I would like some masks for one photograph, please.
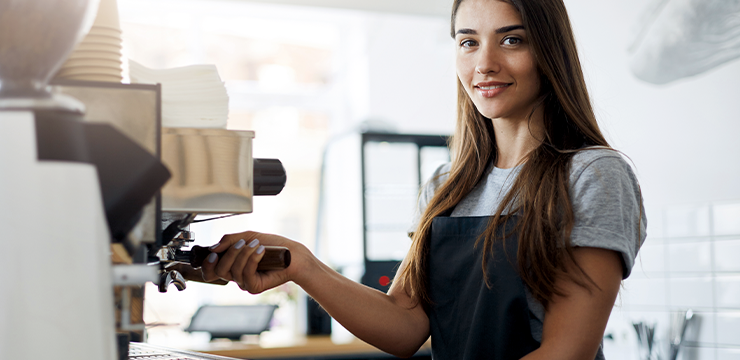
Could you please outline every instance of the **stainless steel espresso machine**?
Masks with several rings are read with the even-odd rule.
[[[7,276],[0,277],[0,359],[107,359],[168,358],[215,359],[209,355],[164,351],[137,342],[144,340],[142,315],[144,282],[152,281],[164,292],[171,285],[183,291],[187,280],[203,281],[197,263],[207,254],[189,246],[194,239],[188,227],[198,214],[235,214],[252,212],[253,195],[278,195],[286,181],[285,171],[277,159],[252,159],[253,132],[218,129],[161,128],[161,90],[159,86],[70,81],[49,84],[49,79],[89,28],[98,0],[0,0],[0,187],[0,224]],[[284,268],[290,264],[290,254],[283,248],[269,248],[260,269]]]

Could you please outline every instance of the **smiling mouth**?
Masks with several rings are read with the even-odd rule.
[[[475,86],[478,88],[482,90],[492,90],[507,87],[513,84],[502,84],[500,85],[482,86]]]
[[[485,98],[492,98],[504,93],[509,86],[513,85],[513,83],[507,83],[490,82],[486,83],[482,83],[475,86],[479,95]]]

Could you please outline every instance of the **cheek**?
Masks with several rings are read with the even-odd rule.
[[[540,73],[536,61],[530,57],[526,63],[526,70],[525,70],[528,74],[529,79],[531,84],[539,90],[540,84]]]
[[[468,93],[470,92],[470,83],[472,82],[473,74],[468,65],[465,61],[458,58],[456,61],[456,74],[459,80]]]

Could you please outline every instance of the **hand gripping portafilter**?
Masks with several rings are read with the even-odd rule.
[[[280,246],[265,246],[265,254],[258,264],[257,271],[262,271],[279,270],[287,268],[291,262],[291,255],[288,248]],[[178,261],[189,263],[193,268],[197,268],[201,267],[208,256],[212,253],[208,247],[194,246],[188,251],[178,250],[175,256]],[[217,253],[219,260],[227,251]]]

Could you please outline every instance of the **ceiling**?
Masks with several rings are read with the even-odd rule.
[[[442,17],[446,18],[450,16],[452,0],[241,0],[246,1],[277,4],[283,4],[324,7],[370,11],[385,12],[429,16]]]

